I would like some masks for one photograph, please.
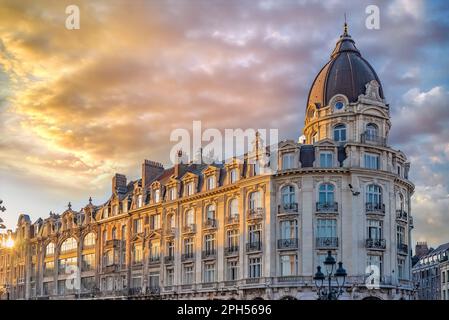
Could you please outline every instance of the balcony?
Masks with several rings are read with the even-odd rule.
[[[119,268],[119,265],[117,264],[111,264],[107,265],[102,268],[104,274],[105,273],[110,273],[117,272]]]
[[[316,213],[325,214],[329,213],[333,214],[338,213],[338,203],[336,202],[316,202]]]
[[[174,261],[174,256],[172,255],[168,255],[170,256],[165,256],[164,259],[164,264],[172,264]]]
[[[190,253],[185,253],[181,255],[181,261],[190,261],[194,259],[194,253],[192,252],[188,252]]]
[[[159,264],[160,262],[160,256],[158,255],[156,256],[150,256],[148,261],[150,265],[151,264]]]
[[[366,238],[366,248],[369,249],[380,250],[384,250],[386,247],[386,240],[384,239],[372,239],[368,238],[367,240]]]
[[[229,247],[225,247],[224,252],[224,254],[225,256],[236,255],[239,253],[239,246],[233,246]]]
[[[403,243],[398,243],[397,247],[399,255],[400,254],[402,254],[407,255],[408,253],[408,245]]]
[[[262,243],[260,242],[250,242],[246,244],[246,251],[249,252],[254,252],[261,251],[262,249]]]
[[[413,230],[414,226],[413,217],[409,217],[409,224],[410,228],[412,228]]]
[[[297,249],[298,247],[298,239],[296,238],[291,238],[287,239],[279,239],[278,242],[278,249]]]
[[[239,224],[239,215],[237,214],[233,214],[235,215],[229,216],[226,218],[226,224],[229,225],[235,224]]]
[[[196,231],[196,225],[194,224],[188,224],[183,227],[183,233],[195,233]]]
[[[130,296],[134,296],[141,295],[142,293],[142,287],[134,287],[129,289],[129,294]]]
[[[408,216],[407,212],[403,211],[405,210],[399,209],[397,210],[396,211],[396,218],[399,222],[400,221],[407,223],[408,221]]]
[[[264,212],[264,208],[257,208],[253,209],[249,209],[247,212],[247,220],[258,220],[263,218]]]
[[[119,248],[122,242],[121,240],[117,239],[110,239],[112,240],[107,240],[105,243],[105,249],[112,248]]]
[[[171,227],[167,227],[165,231],[165,235],[170,236],[175,236],[175,228]]]
[[[214,249],[210,249],[208,250],[204,250],[202,253],[202,259],[212,259],[216,258],[216,250]]]
[[[161,287],[152,285],[146,288],[146,294],[153,295],[159,295],[160,293],[160,288]]]
[[[338,238],[336,237],[317,237],[316,240],[316,247],[319,248],[337,248],[338,246]]]
[[[259,284],[261,282],[261,278],[257,277],[253,277],[255,278],[247,278],[245,282],[247,283],[245,284]]]
[[[386,138],[381,136],[371,134],[367,132],[365,132],[361,134],[361,143],[367,144],[371,144],[381,146],[386,146]]]
[[[213,229],[217,228],[217,220],[212,218],[207,218],[203,223],[203,229]]]
[[[298,213],[298,203],[283,203],[285,204],[278,205],[278,214],[294,214]]]
[[[376,214],[385,215],[385,204],[375,203],[371,202],[367,202],[366,205],[366,213],[369,214]]]

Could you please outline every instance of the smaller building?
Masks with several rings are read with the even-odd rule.
[[[413,280],[415,281],[417,288],[417,299],[422,300],[449,300],[449,284],[448,280],[449,272],[449,266],[448,262],[449,252],[449,242],[444,244],[443,244],[433,250],[429,250],[427,254],[421,256],[419,260],[412,269]]]

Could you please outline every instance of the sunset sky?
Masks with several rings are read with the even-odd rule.
[[[119,172],[131,179],[139,178],[142,159],[152,159],[169,165],[170,131],[176,128],[191,129],[193,120],[201,120],[205,128],[279,128],[280,138],[297,139],[302,133],[307,94],[315,76],[326,62],[342,30],[344,12],[348,15],[349,31],[363,55],[377,71],[391,110],[392,128],[389,143],[407,154],[411,163],[411,179],[416,186],[412,207],[415,222],[414,241],[426,240],[433,246],[449,241],[449,44],[449,1],[346,1],[197,0],[105,1],[44,1],[0,0],[0,196],[8,210],[1,215],[10,229],[16,226],[18,213],[28,213],[34,222],[38,217],[47,217],[50,210],[59,213],[65,210],[70,200],[76,210],[85,205],[91,195],[96,205],[104,202],[110,194],[112,174]],[[79,5],[81,12],[81,30],[67,30],[65,8],[71,4]],[[380,9],[380,30],[367,30],[365,7],[376,3]]]

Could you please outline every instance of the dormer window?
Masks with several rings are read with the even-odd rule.
[[[232,169],[230,172],[230,182],[231,184],[236,182],[238,179],[238,174],[237,169]]]
[[[143,196],[141,195],[138,196],[137,204],[137,208],[139,208],[143,206]]]
[[[211,176],[207,178],[207,190],[211,190],[215,188],[215,176]]]
[[[282,170],[292,169],[293,168],[294,160],[294,154],[292,153],[285,153],[287,154],[283,154],[282,159]]]
[[[333,167],[333,153],[331,152],[321,152],[320,155],[320,167],[323,168],[329,168]]]
[[[193,182],[189,182],[188,184],[187,182],[186,189],[186,195],[189,196],[193,195],[194,191],[194,184]]]
[[[109,214],[108,207],[104,207],[104,218],[108,218]]]
[[[160,189],[156,189],[158,190],[155,190],[154,195],[154,199],[155,203],[159,203],[160,201]]]
[[[173,187],[169,189],[169,200],[175,200],[176,198],[176,189],[177,188]]]

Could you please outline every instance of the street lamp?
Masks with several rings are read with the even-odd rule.
[[[318,290],[317,295],[318,293],[319,300],[337,300],[338,298],[343,292],[342,288],[343,288],[347,274],[345,269],[343,267],[343,263],[341,262],[338,263],[338,267],[334,274],[333,273],[336,262],[334,257],[331,255],[331,251],[328,251],[328,254],[324,262],[326,275],[325,276],[321,270],[321,266],[317,266],[317,271],[314,277],[315,284]],[[334,277],[337,285],[337,287],[332,287],[332,277]],[[327,276],[328,284],[326,289],[324,282]]]

